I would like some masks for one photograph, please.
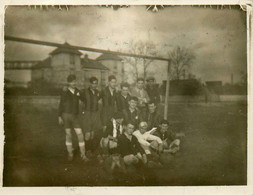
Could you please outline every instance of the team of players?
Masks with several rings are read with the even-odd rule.
[[[116,91],[117,81],[116,77],[112,75],[108,77],[108,86],[100,92],[97,88],[98,86],[98,80],[95,76],[90,78],[90,85],[87,89],[79,90],[76,87],[76,79],[75,75],[69,75],[67,79],[68,84],[68,88],[63,91],[59,106],[59,123],[64,125],[66,136],[66,146],[68,154],[68,160],[72,160],[74,156],[73,152],[72,137],[71,129],[74,129],[78,139],[81,159],[88,162],[90,156],[95,154],[101,163],[111,158],[111,168],[117,166],[121,167],[127,165],[131,165],[140,163],[147,164],[153,157],[162,153],[176,153],[179,149],[180,141],[170,129],[168,121],[162,119],[158,112],[156,107],[160,100],[159,90],[154,85],[154,78],[148,78],[146,89],[143,78],[138,78],[136,85],[130,92],[130,87],[127,83],[123,83],[119,92]]]

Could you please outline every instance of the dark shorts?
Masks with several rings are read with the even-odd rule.
[[[80,123],[83,130],[85,132],[97,131],[101,129],[101,124],[100,113],[98,110],[97,112],[85,111],[85,112],[81,114],[80,119]]]
[[[62,117],[64,123],[64,127],[65,129],[72,128],[81,128],[78,118],[78,115],[76,115],[68,113],[64,113],[63,112]]]

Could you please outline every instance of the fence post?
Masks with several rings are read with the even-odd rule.
[[[165,99],[164,114],[164,119],[167,120],[168,118],[168,109],[169,95],[170,81],[169,83],[170,79],[170,67],[171,63],[170,65],[170,60],[168,60],[168,64],[167,75],[166,90]]]

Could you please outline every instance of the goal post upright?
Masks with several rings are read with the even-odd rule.
[[[168,120],[168,107],[169,99],[169,95],[170,81],[169,83],[170,79],[170,70],[171,62],[172,61],[168,60],[167,75],[166,88],[165,99],[164,114],[164,119],[167,120]]]

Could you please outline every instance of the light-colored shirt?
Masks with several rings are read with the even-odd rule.
[[[112,120],[113,124],[113,137],[116,138],[117,136],[117,123],[115,119]],[[122,134],[123,130],[123,128],[121,124],[120,123],[119,128],[120,134]]]
[[[155,128],[151,129],[153,130],[148,131],[143,134],[138,130],[137,130],[134,132],[133,133],[134,136],[138,139],[139,143],[145,146],[150,146],[150,143],[147,141],[156,141],[160,144],[162,144],[163,143],[161,139],[158,137],[151,134],[157,129]]]
[[[145,89],[140,89],[136,87],[135,86],[132,90],[131,94],[132,96],[136,96],[139,100],[139,106],[142,106],[146,104],[144,103],[147,103],[150,99]]]

